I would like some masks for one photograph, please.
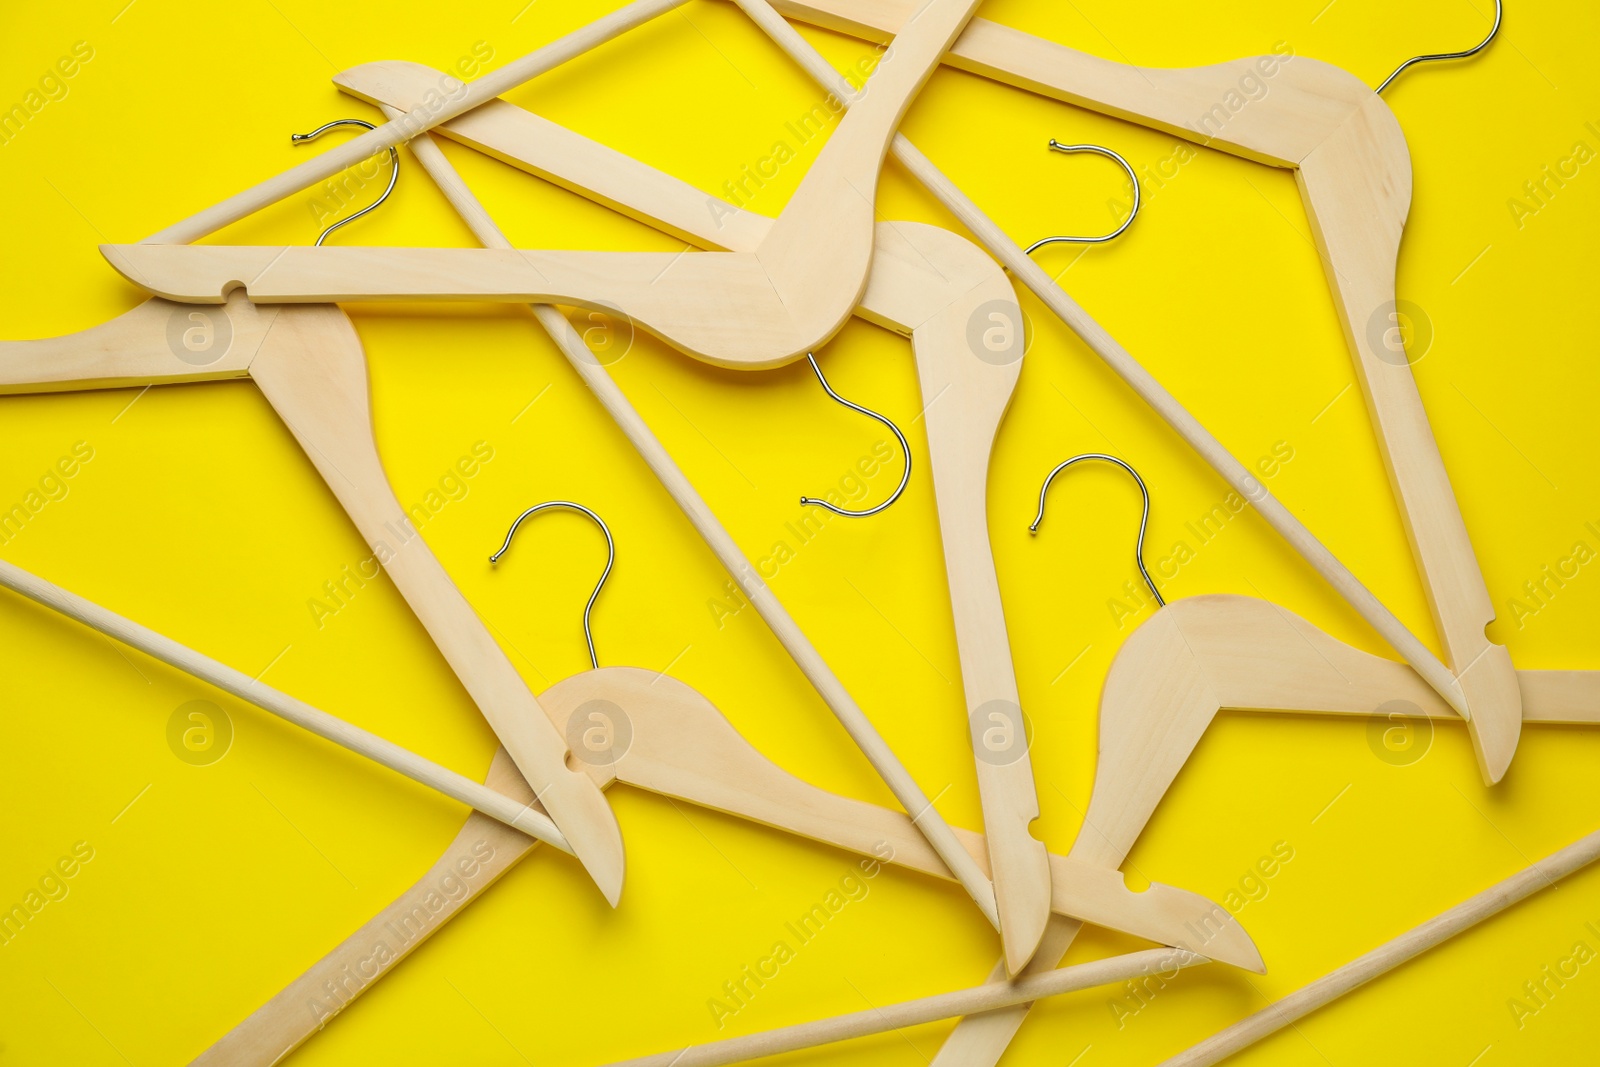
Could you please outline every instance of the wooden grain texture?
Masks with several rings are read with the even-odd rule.
[[[1492,784],[1501,780],[1516,751],[1522,719],[1516,675],[1508,649],[1487,639],[1486,630],[1496,613],[1410,366],[1413,357],[1398,341],[1412,327],[1396,303],[1396,262],[1411,195],[1411,172],[1404,137],[1391,110],[1375,95],[1300,163],[1296,174],[1366,401],[1449,665],[1456,673],[1472,717],[1468,729],[1483,777]]]
[[[757,572],[602,366],[593,358],[571,324],[549,306],[534,306],[535,316],[677,503],[852,738],[907,811],[917,813],[917,826],[992,924],[1000,926],[997,898],[988,874],[975,863],[936,808]],[[899,321],[908,333],[984,279],[998,276],[991,262],[970,246],[932,227],[880,223],[875,255],[888,269],[874,271],[868,295],[885,319]],[[510,244],[433,142],[423,138],[415,143],[419,160],[486,246],[501,249]],[[930,243],[926,251],[917,248],[918,238]],[[393,114],[393,105],[381,104],[387,114]],[[604,162],[591,154],[586,163]]]
[[[249,372],[355,524],[362,537],[445,658],[607,899],[615,906],[622,890],[625,862],[620,828],[601,792],[582,773],[567,766],[567,741],[549,725],[530,689],[424,541],[390,487],[374,442],[365,354],[349,318],[334,305],[283,308]]]
[[[900,119],[979,0],[929,0],[903,28],[872,74],[872,90],[843,118],[774,224],[754,251],[690,254],[479,249],[141,245],[101,247],[109,262],[131,281],[160,297],[213,304],[241,285],[254,303],[456,299],[573,305],[620,313],[673,346],[722,366],[779,366],[822,344],[842,326],[861,297],[871,260],[877,183],[885,152]]]
[[[632,740],[613,760],[586,764],[597,785],[607,786],[614,780],[839,847],[870,859],[947,878],[953,877],[905,814],[830,793],[790,775],[754,749],[701,694],[673,678],[641,669],[614,667],[573,675],[541,694],[540,703],[558,729],[602,700],[627,715]],[[195,1067],[268,1067],[317,1033],[331,1018],[397,966],[408,954],[482,895],[486,888],[534,849],[536,841],[475,812],[428,872],[398,898],[198,1057]],[[1065,915],[1183,949],[1215,915],[1217,904],[1159,883],[1135,894],[1115,871],[1053,855],[1055,909]],[[1237,923],[1230,923],[1207,943],[1209,957],[1260,973],[1265,969],[1251,940]],[[498,751],[485,785],[513,801],[538,806],[503,750]],[[979,863],[987,852],[983,836],[960,830],[963,845]],[[446,875],[465,888],[455,893],[439,891]]]
[[[241,295],[231,297],[222,308],[201,308],[155,299],[145,301],[112,320],[73,334],[36,340],[0,341],[0,393],[11,394],[70,391],[244,378],[278,314],[276,307],[257,308]]]
[[[1163,1063],[1161,1067],[1209,1067],[1388,972],[1449,939],[1489,919],[1534,894],[1551,887],[1600,858],[1600,831],[1596,831],[1358,958]]]
[[[1451,670],[1461,690],[1460,707],[1483,722],[1468,722],[1474,750],[1486,782],[1498,782],[1514,755],[1521,722],[1516,679],[1508,651],[1484,634],[1495,613],[1405,353],[1374,343],[1388,333],[1395,306],[1395,264],[1411,193],[1411,169],[1405,138],[1391,111],[1362,81],[1329,63],[1283,53],[1197,68],[1159,69],[1115,63],[983,19],[972,19],[944,62],[1017,87],[1131,121],[1258,162],[1294,168],[1323,263]],[[877,41],[891,35],[912,10],[911,0],[777,0],[776,7],[792,17]],[[1264,88],[1260,95],[1239,96],[1246,77]],[[1442,670],[1429,679],[1449,697]],[[1398,648],[1414,664],[1419,646]]]
[[[1117,868],[1217,714],[1224,709],[1369,716],[1394,712],[1448,719],[1460,716],[1406,665],[1363,652],[1329,636],[1287,609],[1260,599],[1230,595],[1209,595],[1177,600],[1160,609],[1128,637],[1114,659],[1101,694],[1099,755],[1089,809],[1070,855]],[[1600,672],[1586,671],[1521,671],[1523,709],[1530,722],[1600,725]],[[934,1064],[967,1066],[996,1063],[1026,1016],[1026,1006],[962,1020],[943,1047]],[[1055,917],[1028,972],[1035,973],[1058,965],[1076,934],[1078,924]],[[1191,942],[1184,947],[1204,953],[1209,944]]]

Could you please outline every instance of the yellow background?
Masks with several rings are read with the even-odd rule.
[[[0,745],[0,905],[16,902],[79,840],[96,856],[0,955],[0,1065],[185,1063],[409,885],[460,828],[461,808],[8,594],[0,606],[4,738]],[[1411,71],[1386,94],[1410,141],[1417,186],[1400,262],[1399,294],[1426,309],[1437,337],[1415,370],[1513,655],[1522,668],[1599,668],[1600,565],[1592,563],[1519,628],[1505,605],[1580,539],[1599,549],[1592,252],[1600,220],[1600,173],[1592,163],[1519,228],[1506,202],[1600,127],[1594,5],[1514,1],[1501,39],[1476,61]],[[424,535],[536,690],[587,666],[578,615],[601,558],[595,533],[573,517],[541,519],[498,572],[485,562],[520,508],[555,496],[585,501],[613,524],[620,561],[595,615],[601,662],[666,669],[705,692],[758,748],[813,783],[887,804],[890,796],[752,611],[716,624],[725,575],[524,309],[352,307],[370,361],[379,447],[401,502],[414,504],[479,440],[495,454]],[[486,769],[493,737],[392,586],[376,581],[318,629],[307,602],[367,549],[253,385],[230,383],[0,399],[0,505],[10,508],[79,440],[95,455],[0,555],[300,697],[474,776]],[[337,116],[377,114],[335,92],[329,76],[367,59],[404,58],[446,67],[486,42],[496,67],[608,10],[606,2],[383,3],[8,2],[0,19],[0,105],[9,106],[79,40],[95,55],[0,154],[7,251],[0,263],[0,336],[56,336],[107,320],[141,298],[101,261],[98,242],[136,240],[316,152],[287,138]],[[1220,899],[1280,840],[1295,856],[1240,915],[1272,968],[1264,978],[1215,967],[1187,975],[1119,1029],[1105,989],[1036,1008],[1008,1064],[1151,1064],[1599,826],[1600,732],[1533,726],[1505,783],[1482,786],[1463,729],[1441,725],[1426,756],[1405,767],[1376,758],[1362,720],[1226,715],[1211,729],[1129,858],[1129,881],[1162,880]],[[621,909],[611,912],[572,862],[543,848],[294,1056],[293,1063],[596,1063],[718,1036],[706,1003],[851,868],[844,854],[618,786],[630,871]],[[1438,647],[1291,173],[1200,150],[1112,246],[1044,251],[1039,259],[1247,464],[1285,441],[1295,456],[1268,485],[1423,638]],[[1034,722],[1042,837],[1061,852],[1073,841],[1092,782],[1099,683],[1127,632],[1106,605],[1130,578],[1137,495],[1118,471],[1085,468],[1055,490],[1054,520],[1035,541],[1024,531],[1043,472],[1073,452],[1111,450],[1139,467],[1153,491],[1152,560],[1227,493],[1224,485],[1027,293],[1035,340],[997,449],[988,508],[1023,700]],[[855,320],[820,355],[837,389],[894,417],[911,433],[915,467],[905,499],[869,521],[834,520],[781,571],[773,586],[953,823],[980,825],[913,367],[906,342]],[[1590,1060],[1600,1011],[1600,965],[1591,964],[1519,1030],[1506,1003],[1581,940],[1600,950],[1600,871],[1587,871],[1239,1057],[1250,1064],[1539,1064]],[[512,99],[712,192],[763,156],[818,93],[730,3],[700,0],[514,93]],[[801,512],[795,497],[834,487],[882,431],[827,401],[803,365],[745,376],[701,367],[642,337],[614,370],[630,396],[752,558],[765,557]],[[1193,3],[995,0],[981,14],[1119,61],[1186,66],[1266,52],[1279,40],[1376,83],[1403,57],[1476,42],[1487,28],[1488,0]],[[1047,138],[1110,144],[1143,169],[1172,153],[1175,139],[946,69],[913,106],[905,131],[1017,239],[1107,229],[1123,182],[1110,163],[1045,152]],[[722,1031],[746,1032],[977,983],[997,956],[997,940],[957,888],[892,870],[883,874]],[[1269,597],[1362,649],[1393,654],[1250,512],[1165,585],[1169,597],[1224,591]],[[672,240],[451,144],[446,150],[517,243],[533,247],[676,249]],[[338,243],[471,245],[470,235],[409,157],[393,202],[333,238]],[[216,700],[234,722],[232,750],[210,767],[181,763],[165,741],[168,716],[191,699]],[[944,1024],[792,1058],[793,1062],[920,1064],[939,1046]],[[221,241],[310,243],[317,230],[308,191],[227,230]],[[893,165],[881,183],[884,216],[950,223]],[[775,215],[822,143],[818,138],[748,206]],[[871,46],[805,29],[841,69]],[[1093,930],[1072,951],[1079,962],[1134,944]],[[871,481],[872,501],[893,488],[897,463]]]

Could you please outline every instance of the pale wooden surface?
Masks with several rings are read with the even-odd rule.
[[[1000,926],[994,890],[986,872],[977,865],[929,799],[773,593],[603,367],[595,360],[574,328],[550,306],[534,306],[535,316],[657,477],[782,644],[907,811],[917,813],[917,825],[991,923]],[[948,235],[938,238],[943,253],[931,260],[913,250],[912,237],[943,232],[931,227],[896,227],[880,223],[879,230],[889,238],[878,245],[906,258],[920,269],[875,271],[874,276],[902,279],[886,286],[881,280],[871,286],[878,301],[892,308],[888,314],[916,325],[934,313],[948,279],[956,281],[955,293],[965,292],[959,280],[971,278],[974,267],[993,273],[993,264],[963,242],[955,246],[967,252],[963,264],[950,264]],[[426,137],[415,142],[418,158],[486,247],[505,248],[509,243],[435,145]]]
[[[609,1067],[714,1067],[899,1029],[969,1013],[988,1011],[1036,999],[1124,981],[1157,972],[1167,977],[1186,967],[1206,962],[1204,958],[1172,949],[1154,949],[1101,960],[1036,975],[1010,983],[996,983],[875,1008],[827,1019],[614,1063]]]
[[[1405,664],[1371,655],[1332,638],[1292,612],[1264,600],[1232,595],[1210,595],[1180,599],[1157,611],[1124,642],[1110,668],[1101,697],[1099,757],[1088,813],[1069,855],[1117,868],[1216,715],[1224,709],[1370,715],[1390,701],[1410,701],[1421,715],[1457,719],[1456,713]],[[1521,672],[1524,710],[1531,722],[1600,724],[1600,672],[1586,671]],[[935,1064],[968,1066],[997,1063],[1026,1014],[1025,1007],[962,1020],[935,1060]],[[1029,973],[1059,965],[1079,925],[1054,917]],[[1185,947],[1205,953],[1207,947],[1191,943]]]
[[[148,300],[112,320],[77,333],[38,340],[0,341],[0,393],[11,394],[81,390],[243,378],[277,316],[278,308],[257,308],[241,295],[230,298],[221,310],[202,309],[157,299]],[[186,360],[176,350],[185,349],[183,332],[196,329],[196,348],[207,337],[219,347],[223,342],[205,320],[189,318],[205,314],[225,314],[231,334],[226,347],[213,356],[209,351],[190,352]]]
[[[1600,858],[1600,830],[1535,863],[1428,921],[1416,927],[1182,1053],[1165,1061],[1161,1067],[1207,1067],[1224,1059],[1464,931],[1487,920],[1537,892],[1542,891]]]
[[[335,306],[282,308],[274,329],[249,369],[252,377],[315,466],[470,695],[608,900],[615,906],[622,890],[625,864],[621,831],[604,796],[584,775],[568,766],[566,740],[549,725],[530,689],[424,541],[390,487],[373,439],[365,353],[347,316]]]
[[[1304,56],[1272,63],[1268,93],[1218,122],[1205,119],[1246,72],[1264,78],[1256,60],[1244,59],[1202,68],[1158,69],[1114,63],[986,20],[973,19],[944,61],[1011,85],[1154,128],[1258,162],[1294,168],[1323,262],[1450,666],[1461,689],[1460,707],[1487,717],[1468,726],[1481,772],[1491,785],[1502,777],[1514,754],[1521,720],[1515,674],[1507,649],[1488,640],[1484,630],[1496,615],[1408,364],[1391,352],[1385,360],[1372,350],[1370,323],[1395,301],[1395,263],[1411,193],[1410,163],[1403,134],[1390,109],[1365,84],[1337,67]],[[913,8],[909,0],[778,0],[776,7],[793,17],[877,41],[891,35]],[[1425,672],[1449,699],[1442,672],[1429,665]],[[1417,646],[1396,648],[1420,669]],[[1377,627],[1393,644],[1396,634]]]
[[[454,78],[435,84],[427,112],[388,123],[342,144],[145,239],[148,244],[183,244],[190,243],[425,131],[450,118],[509,91],[535,77],[681,5],[685,0],[634,0],[630,4],[467,85]]]
[[[1045,845],[1032,835],[1031,824],[1039,817],[1039,804],[988,528],[988,474],[994,439],[1021,374],[1025,327],[1013,288],[1003,274],[995,271],[914,329],[913,339],[944,559],[948,578],[961,673],[1008,971],[1018,973],[1036,949],[1050,915],[1050,875]],[[978,319],[980,345],[985,331],[1000,331],[998,351],[974,350],[971,325]],[[953,246],[968,243],[952,234],[946,240]]]
[[[0,585],[309,731],[568,852],[571,847],[545,812],[513,801],[475,781],[453,772],[401,747],[280,692],[202,654],[6,562],[0,560]]]
[[[587,702],[604,699],[623,709],[633,729],[633,743],[614,763],[590,765],[598,784],[611,779],[760,823],[869,857],[889,855],[893,864],[951,880],[954,876],[905,813],[827,792],[790,774],[751,746],[703,695],[673,678],[637,668],[603,668],[566,679],[541,695],[541,702],[558,727]],[[1052,881],[1046,910],[1178,948],[1200,951],[1193,931],[1213,923],[1216,905],[1192,893],[1158,883],[1138,894],[1128,889],[1117,871],[1073,857],[1046,854]],[[1248,933],[1231,921],[1204,943],[1207,956],[1259,973],[1265,969]],[[982,834],[956,829],[963,848],[981,865],[990,850]]]
[[[822,344],[842,326],[861,297],[872,255],[877,177],[894,128],[979,0],[929,0],[898,35],[873,72],[872,89],[843,119],[756,251],[684,255],[675,253],[547,252],[503,249],[293,248],[151,244],[102,247],[107,258],[127,279],[157,295],[183,301],[216,302],[241,285],[254,302],[331,302],[365,300],[461,299],[575,305],[619,312],[672,345],[718,365],[759,367],[781,365]]]
[[[435,864],[396,900],[191,1062],[194,1067],[271,1067],[317,1033],[347,1005],[390,972],[433,933],[483,893],[536,846],[537,841],[475,810]],[[494,754],[484,785],[534,809],[538,803],[504,748]],[[440,893],[441,880],[450,876],[466,888],[456,896]],[[461,865],[474,873],[465,877]]]
[[[789,774],[754,749],[702,695],[675,679],[640,669],[615,667],[581,673],[554,685],[539,700],[557,729],[592,700],[608,700],[625,711],[632,729],[632,742],[614,763],[586,764],[596,783],[604,787],[614,780],[777,828],[889,863],[946,878],[953,877],[905,814],[824,791]],[[327,983],[346,991],[335,1003],[341,1009],[391,970],[412,950],[480,896],[490,883],[532,851],[536,841],[475,812],[429,872],[396,900],[243,1021],[193,1062],[199,1067],[267,1067],[314,1035],[331,1016],[307,1009],[312,993],[328,1004]],[[1141,893],[1130,892],[1117,872],[1066,857],[1051,856],[1056,912],[1180,948],[1190,947],[1193,933],[1215,913],[1217,904],[1157,882]],[[465,858],[481,862],[482,870],[467,892],[429,908],[414,941],[360,970],[392,936],[391,923],[415,912],[443,875]],[[1230,923],[1205,945],[1210,958],[1261,973],[1265,969],[1251,940],[1237,923]],[[503,749],[492,763],[485,786],[517,803],[538,806]],[[959,830],[964,848],[981,864],[987,850],[982,835]],[[348,968],[356,968],[362,981],[347,986]]]
[[[1403,134],[1388,106],[1374,95],[1298,165],[1296,174],[1384,459],[1440,637],[1473,715],[1468,727],[1482,775],[1491,784],[1502,778],[1516,751],[1522,718],[1515,671],[1507,648],[1488,640],[1485,630],[1496,614],[1405,352],[1374,347],[1373,323],[1383,330],[1399,330],[1398,317],[1391,323],[1389,309],[1394,309],[1396,261],[1411,195],[1411,171]]]

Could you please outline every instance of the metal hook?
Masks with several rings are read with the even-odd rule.
[[[1141,200],[1140,185],[1133,167],[1122,155],[1106,147],[1090,144],[1065,145],[1052,138],[1048,144],[1048,148],[1068,154],[1080,152],[1088,152],[1104,156],[1117,162],[1129,176],[1133,189],[1133,204],[1129,215],[1116,230],[1102,236],[1060,236],[1048,237],[1035,242],[1024,250],[1027,255],[1040,248],[1053,243],[1079,243],[1090,244],[1107,242],[1121,235],[1131,224],[1139,213]]]
[[[540,512],[554,508],[562,508],[582,513],[599,526],[607,542],[608,556],[605,568],[584,608],[583,627],[592,668],[599,668],[591,627],[591,613],[595,603],[612,570],[615,559],[615,544],[609,527],[597,513],[578,503],[560,500],[541,503],[527,509],[513,522],[500,549],[489,558],[493,565],[508,551],[518,527],[527,519]]]
[[[1495,14],[1492,27],[1487,36],[1476,46],[1464,51],[1416,56],[1399,65],[1376,89],[1374,93],[1381,94],[1398,75],[1412,65],[1418,63],[1466,58],[1474,55],[1486,48],[1495,37],[1501,26],[1503,10],[1502,0],[1495,0]]]
[[[332,224],[321,233],[313,246],[320,247],[328,236],[336,230],[370,213],[388,199],[396,185],[398,174],[398,150],[392,146],[388,149],[391,165],[389,180],[383,194],[373,203],[349,216]],[[353,126],[371,130],[376,128],[373,124],[364,120],[351,118],[331,121],[308,133],[291,135],[291,141],[297,145],[314,140],[327,131],[336,127]]]
[[[1057,465],[1046,478],[1040,490],[1038,512],[1028,530],[1035,535],[1044,516],[1046,496],[1048,490],[1055,477],[1068,467],[1085,460],[1101,460],[1115,464],[1129,473],[1139,486],[1143,499],[1143,508],[1137,537],[1135,558],[1139,570],[1159,606],[1165,606],[1165,601],[1150,576],[1143,560],[1143,549],[1150,509],[1150,497],[1145,483],[1136,470],[1120,458],[1102,453],[1085,453],[1070,458]]]
[[[813,354],[808,352],[806,357],[823,388],[832,399],[845,407],[876,420],[888,427],[898,440],[905,458],[905,466],[899,485],[888,499],[869,509],[856,511],[839,507],[825,500],[802,495],[799,500],[802,505],[821,507],[836,514],[848,517],[866,517],[879,513],[893,504],[901,495],[907,486],[911,470],[911,456],[907,440],[895,423],[885,416],[844,398],[834,391],[824,376]]]

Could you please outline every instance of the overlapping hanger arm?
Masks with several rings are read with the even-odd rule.
[[[761,367],[784,363],[823,343],[847,321],[866,284],[871,257],[877,176],[895,127],[979,0],[928,0],[906,24],[874,73],[871,92],[842,121],[757,250],[752,253],[654,254],[525,251],[498,249],[328,249],[152,245],[103,246],[107,259],[130,280],[158,295],[189,302],[216,302],[239,285],[257,302],[333,302],[349,300],[455,299],[596,306],[619,310],[671,344],[712,363]]]
[[[943,62],[1025,90],[1158,129],[1255,161],[1292,167],[1371,95],[1370,88],[1336,66],[1284,52],[1193,68],[1149,68],[1111,61],[981,18],[973,18],[945,55]],[[776,0],[773,6],[788,17],[877,42],[892,37],[913,8],[915,0]]]
[[[615,779],[627,784],[748,819],[899,866],[951,879],[950,870],[922,837],[909,815],[825,791],[784,771],[751,746],[703,695],[670,677],[637,668],[608,668],[568,678],[541,695],[541,704],[558,725],[587,707],[619,707],[628,722],[631,741],[612,763],[593,766],[597,780]],[[1118,872],[1077,858],[1046,855],[1056,882],[1045,908],[1102,926],[1195,951],[1252,970],[1261,969],[1260,959],[1242,928],[1231,923],[1201,950],[1188,924],[1200,928],[1215,914],[1209,901],[1161,884],[1142,894],[1128,890]],[[982,835],[957,829],[962,844],[980,864],[991,851]]]
[[[390,488],[373,439],[364,355],[352,325],[341,310],[330,307],[284,308],[272,338],[251,365],[251,375],[305,451],[511,755],[606,896],[614,905],[621,891],[624,869],[621,833],[601,792],[584,775],[566,766],[567,746],[540,710],[535,697],[421,537]]]
[[[355,999],[390,972],[435,931],[482,894],[535,847],[539,842],[475,810],[435,864],[397,899],[192,1061],[192,1067],[271,1067],[308,1040]],[[538,810],[538,802],[504,749],[498,749],[484,783],[496,792]]]
[[[772,826],[879,861],[948,878],[953,877],[905,814],[823,791],[785,772],[754,750],[704,697],[670,677],[631,668],[608,668],[572,676],[541,694],[541,705],[557,725],[600,699],[629,713],[630,740],[613,764],[590,765],[597,785],[621,781],[656,793]],[[437,862],[413,886],[197,1058],[194,1067],[268,1067],[316,1033],[327,1021],[393,969],[410,951],[478,898],[489,885],[531,852],[538,842],[474,812]],[[1052,856],[1057,910],[1112,929],[1182,948],[1214,916],[1217,906],[1192,894],[1156,883],[1141,893],[1130,892],[1117,873],[1065,857]],[[1260,973],[1265,969],[1248,935],[1235,921],[1206,942],[1209,957]],[[514,801],[538,806],[503,750],[498,751],[485,784]],[[959,830],[964,845],[980,864],[986,852],[983,836]],[[460,888],[449,892],[446,875]]]
[[[701,248],[753,252],[772,228],[773,219],[732,204],[505,100],[495,100],[439,126],[435,131],[517,168]],[[422,64],[402,61],[376,61],[343,71],[332,79],[341,90],[374,105],[408,111],[418,107],[441,73]]]
[[[244,377],[278,313],[276,308],[256,309],[240,296],[229,300],[224,308],[201,308],[159,300],[147,300],[112,320],[74,334],[36,340],[0,341],[0,393],[17,394],[180,383]]]
[[[1375,96],[1302,162],[1296,171],[1352,356],[1438,630],[1473,717],[1468,727],[1484,778],[1493,784],[1504,774],[1516,750],[1522,717],[1516,674],[1508,651],[1485,635],[1496,614],[1422,401],[1402,338],[1414,326],[1396,304],[1396,261],[1411,194],[1411,171],[1403,134],[1388,106]]]

